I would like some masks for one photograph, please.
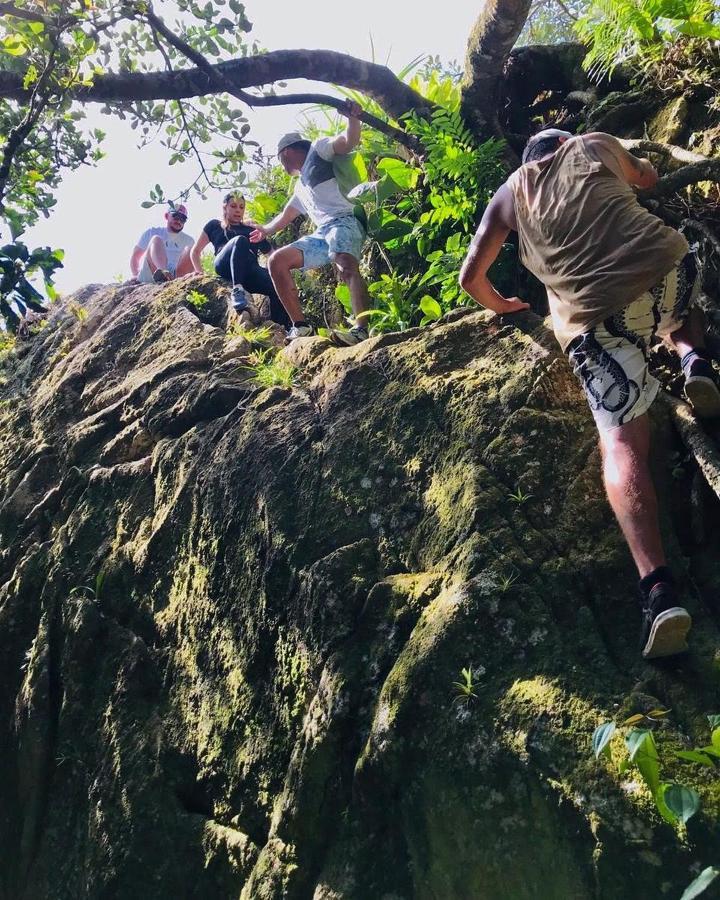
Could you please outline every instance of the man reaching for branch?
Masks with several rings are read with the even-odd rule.
[[[350,154],[360,141],[360,107],[355,103],[347,103],[348,126],[345,133],[334,138],[322,138],[312,143],[295,132],[284,135],[278,145],[278,158],[289,175],[298,176],[293,196],[280,214],[264,226],[258,226],[250,236],[252,242],[261,241],[283,229],[300,215],[308,215],[315,226],[315,232],[275,251],[269,259],[268,267],[274,286],[293,324],[288,333],[288,340],[313,334],[313,329],[305,320],[291,270],[317,268],[332,262],[340,277],[349,287],[355,324],[349,331],[333,329],[332,335],[335,342],[345,345],[355,344],[368,337],[366,318],[369,302],[366,284],[359,271],[359,263],[365,238],[365,230],[354,214],[354,206],[340,191],[333,165],[333,157]]]
[[[479,303],[499,313],[512,313],[529,307],[520,298],[502,298],[486,275],[511,230],[518,231],[520,261],[546,285],[555,334],[583,384],[599,433],[606,492],[640,574],[639,588],[643,620],[641,644],[645,658],[673,655],[684,650],[691,617],[678,601],[675,582],[666,562],[659,529],[656,495],[648,466],[649,436],[648,410],[659,388],[658,382],[648,373],[647,350],[656,337],[664,338],[681,357],[686,395],[699,416],[720,416],[720,395],[705,348],[701,311],[692,308],[698,289],[697,265],[684,237],[641,207],[632,187],[651,188],[659,177],[650,162],[631,156],[614,137],[597,132],[578,137],[550,128],[532,137],[525,149],[522,166],[502,185],[488,205],[460,274],[460,284]]]

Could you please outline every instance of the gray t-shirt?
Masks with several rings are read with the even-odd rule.
[[[309,217],[318,229],[337,218],[353,215],[354,205],[341,194],[335,175],[332,162],[334,157],[333,138],[325,137],[317,140],[312,144],[302,168],[289,205]]]
[[[195,242],[191,236],[183,232],[176,233],[170,231],[165,227],[154,227],[148,229],[143,233],[138,241],[137,245],[141,250],[146,250],[152,237],[156,235],[160,237],[163,241],[166,249],[169,271],[174,273],[181,255],[185,248],[191,248]]]

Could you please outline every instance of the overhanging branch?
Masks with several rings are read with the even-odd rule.
[[[397,119],[414,109],[421,113],[429,111],[431,104],[417,92],[401,81],[386,67],[334,51],[297,49],[275,51],[213,65],[218,81],[199,67],[172,72],[138,73],[113,73],[97,76],[91,86],[75,88],[69,95],[77,101],[119,104],[155,100],[185,99],[228,90],[222,85],[231,85],[234,91],[300,78],[335,84],[359,90],[376,101],[391,118]],[[23,86],[23,73],[0,71],[0,99],[28,100],[29,93]],[[252,97],[254,105],[261,105],[257,98]],[[271,105],[281,102],[272,98]]]

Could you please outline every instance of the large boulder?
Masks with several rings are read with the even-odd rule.
[[[633,567],[603,495],[594,427],[583,397],[543,321],[529,314],[506,320],[468,310],[428,328],[374,338],[352,349],[334,349],[320,337],[288,347],[279,385],[264,389],[226,331],[227,307],[200,278],[161,286],[89,287],[55,310],[48,325],[4,361],[0,406],[0,891],[1,900],[52,898],[256,898],[493,900],[678,897],[696,864],[717,863],[718,789],[713,770],[681,764],[671,750],[708,741],[705,714],[718,712],[717,519],[711,508],[701,547],[689,540],[688,483],[666,415],[655,416],[655,444],[669,550],[677,571],[694,570],[687,598],[694,620],[692,653],[684,660],[649,666],[639,658]],[[592,757],[589,743],[596,724],[656,707],[672,709],[657,735],[664,779],[694,783],[704,804],[686,830],[662,822],[638,773]],[[208,292],[208,304],[187,302],[189,290]],[[465,696],[453,685],[471,670]]]

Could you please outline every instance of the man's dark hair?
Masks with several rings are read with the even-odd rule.
[[[284,149],[295,149],[304,151],[306,154],[309,152],[311,145],[311,141],[307,140],[303,140],[290,144]]]

